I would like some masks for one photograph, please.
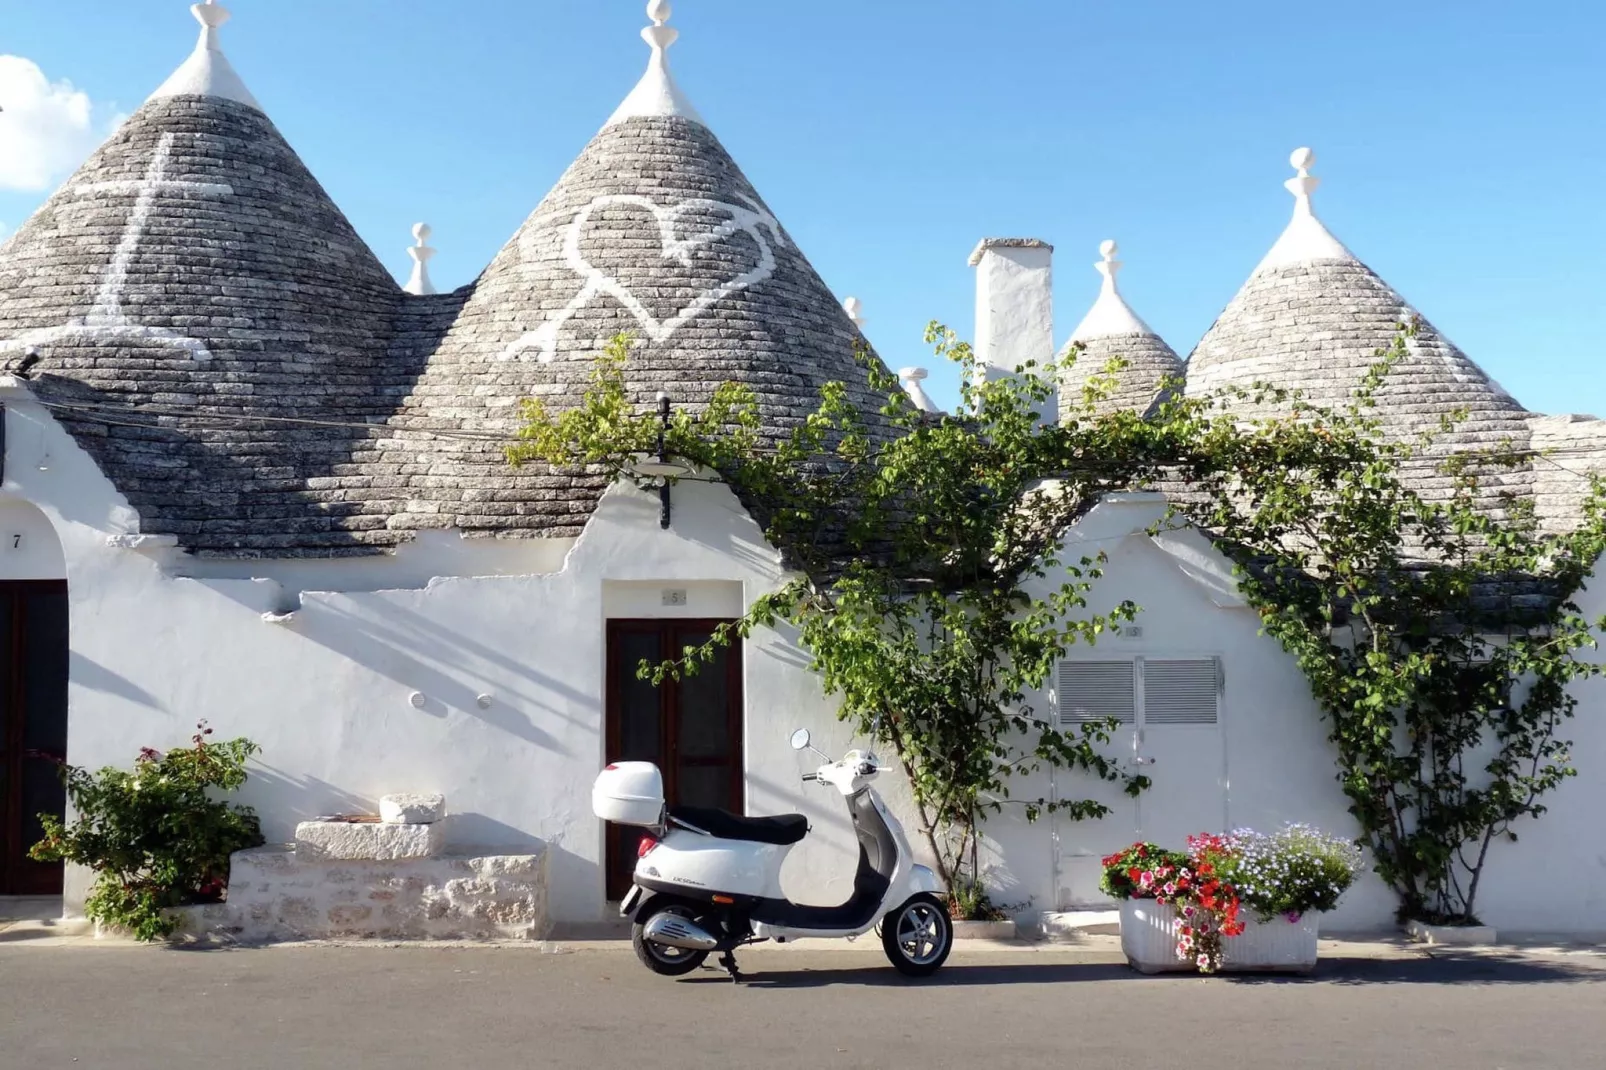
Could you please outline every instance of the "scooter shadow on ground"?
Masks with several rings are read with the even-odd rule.
[[[741,986],[751,988],[800,989],[848,985],[875,987],[953,987],[1107,981],[1139,976],[1123,964],[1089,963],[1026,964],[957,966],[950,963],[941,971],[926,978],[909,978],[880,964],[861,968],[794,970],[768,970],[743,974]],[[699,974],[679,979],[680,984],[721,984],[730,987],[730,980],[721,973],[704,968]]]
[[[1219,983],[1261,985],[1377,985],[1606,984],[1606,970],[1601,963],[1570,962],[1484,954],[1406,959],[1325,958],[1311,974],[1261,973],[1227,974],[1213,980]],[[1068,963],[977,965],[950,965],[928,978],[909,978],[879,965],[859,968],[757,971],[743,975],[743,986],[753,988],[802,989],[836,986],[896,987],[1024,985],[1122,981],[1156,984],[1200,982],[1200,976],[1186,971],[1145,976],[1120,963]],[[723,973],[707,968],[676,983],[731,985]]]

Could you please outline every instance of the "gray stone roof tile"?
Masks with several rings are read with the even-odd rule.
[[[684,116],[636,116],[613,122],[598,135],[479,280],[451,295],[404,296],[265,116],[252,106],[214,96],[167,96],[148,102],[0,251],[0,360],[39,349],[36,392],[57,414],[139,512],[143,533],[176,535],[184,549],[201,556],[325,556],[381,552],[429,527],[511,537],[576,536],[605,488],[596,472],[511,468],[504,459],[525,397],[540,396],[559,407],[578,398],[589,380],[593,356],[619,331],[639,337],[628,371],[636,398],[646,405],[663,389],[680,404],[699,405],[726,379],[753,387],[768,434],[779,437],[815,409],[824,382],[844,379],[867,414],[881,406],[853,352],[862,336],[711,132]]]

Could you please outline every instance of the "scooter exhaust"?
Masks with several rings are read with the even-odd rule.
[[[700,927],[685,918],[666,913],[659,913],[649,922],[643,932],[643,939],[657,944],[687,950],[714,950],[719,942]]]

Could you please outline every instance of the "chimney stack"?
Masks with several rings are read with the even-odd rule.
[[[979,375],[988,378],[1021,370],[1029,362],[1036,362],[1039,370],[1054,357],[1052,298],[1052,245],[1035,238],[994,238],[981,241],[970,258],[970,264],[977,269],[977,309],[974,341]],[[1053,405],[1047,411],[1051,420],[1058,405]]]

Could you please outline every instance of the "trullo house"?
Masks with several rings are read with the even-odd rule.
[[[197,5],[203,35],[194,52],[0,250],[0,401],[4,406],[4,481],[0,506],[0,625],[6,629],[0,768],[0,894],[64,892],[69,912],[80,908],[88,878],[26,861],[34,813],[62,806],[51,759],[96,767],[184,741],[198,718],[263,745],[245,794],[277,843],[315,816],[373,810],[385,792],[441,792],[447,799],[446,851],[541,858],[543,926],[604,921],[623,861],[589,807],[590,782],[608,758],[656,757],[680,801],[759,813],[804,811],[816,827],[786,875],[796,897],[845,899],[853,844],[840,813],[800,789],[790,730],[807,726],[827,751],[849,744],[798,647],[777,632],[755,634],[716,671],[662,692],[635,679],[635,662],[704,634],[784,578],[779,556],[728,489],[708,482],[677,485],[667,528],[656,496],[504,462],[522,398],[580,392],[598,348],[621,330],[640,338],[628,371],[641,399],[695,404],[725,379],[752,385],[773,428],[813,409],[822,383],[844,379],[875,403],[853,358],[857,303],[845,309],[670,75],[669,3],[652,3],[648,71],[478,279],[453,293],[434,293],[422,227],[412,282],[400,287],[309,172],[221,50],[222,4]],[[990,820],[984,865],[997,897],[1030,915],[1098,907],[1097,857],[1139,836],[1173,842],[1194,831],[1300,820],[1352,832],[1322,724],[1300,673],[1238,598],[1227,561],[1197,532],[1144,533],[1165,502],[1149,492],[1103,500],[1069,536],[1111,556],[1096,599],[1142,605],[1137,624],[1062,666],[1039,709],[1095,707],[1122,717],[1121,753],[1147,767],[1155,787],[1099,822]],[[1309,152],[1296,153],[1293,220],[1185,364],[1121,297],[1114,244],[1069,283],[1098,296],[1074,331],[1057,335],[1049,311],[1052,248],[1039,240],[987,240],[975,250],[980,356],[1005,369],[1083,342],[1085,369],[1119,353],[1130,361],[1111,404],[1147,409],[1165,378],[1186,370],[1189,391],[1264,378],[1339,399],[1413,309],[1318,221]],[[1606,930],[1606,694],[1591,690],[1571,731],[1581,770],[1516,844],[1497,844],[1481,900],[1486,921],[1506,930]],[[1530,414],[1431,326],[1382,396],[1386,419],[1403,429],[1465,407],[1469,441],[1510,440],[1566,458],[1512,478],[1555,526],[1573,519],[1589,468],[1606,462],[1606,431],[1593,419]],[[1340,930],[1388,925],[1394,902],[1376,882],[1358,888],[1327,922]],[[1066,774],[1043,792],[1095,792]],[[1583,608],[1606,613],[1606,589],[1595,589]],[[908,388],[929,409],[916,368]]]

